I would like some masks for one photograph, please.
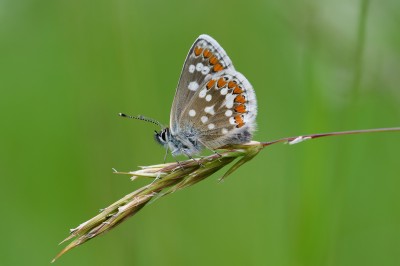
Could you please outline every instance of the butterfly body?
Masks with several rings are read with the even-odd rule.
[[[232,62],[224,50],[214,39],[207,35],[200,35],[193,44],[185,61],[172,106],[170,118],[170,127],[155,133],[155,140],[171,151],[172,155],[184,154],[188,156],[198,154],[205,148],[213,150],[229,144],[240,144],[250,141],[256,125],[255,120],[257,112],[257,105],[254,90],[246,78],[234,69]]]
[[[173,156],[179,155],[180,154],[184,154],[189,156],[197,154],[201,152],[205,147],[198,141],[199,133],[194,127],[188,125],[185,129],[182,130],[176,135],[171,134],[170,128],[165,128],[160,132],[156,132],[155,137],[156,141],[162,145],[170,150]]]

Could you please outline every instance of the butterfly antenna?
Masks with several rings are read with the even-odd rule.
[[[117,114],[122,117],[135,119],[144,121],[152,123],[161,127],[162,128],[164,128],[162,124],[156,120],[151,118],[146,117],[141,115],[136,116],[132,116],[122,113]]]

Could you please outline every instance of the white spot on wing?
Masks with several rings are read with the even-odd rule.
[[[189,116],[194,117],[196,115],[196,111],[192,109],[189,111]]]
[[[208,126],[208,130],[209,129],[211,130],[215,128],[215,125],[212,123],[211,122]]]
[[[236,124],[235,121],[234,117],[230,117],[229,122],[231,123],[229,124],[235,125]]]
[[[227,94],[225,100],[225,102],[226,108],[231,109],[233,106],[235,97],[237,96],[235,95],[231,93],[232,94]]]
[[[212,95],[208,94],[205,99],[207,100],[205,101],[209,101],[207,102],[211,101],[212,97]]]
[[[203,67],[203,64],[202,63],[198,63],[196,66],[196,70],[198,71],[202,71]]]
[[[214,104],[213,106],[208,106],[204,108],[204,110],[205,112],[210,114],[213,115],[215,114],[214,108]]]
[[[224,88],[220,90],[221,95],[226,95],[228,91],[228,88],[224,87]]]
[[[227,110],[225,113],[226,116],[228,117],[232,116],[232,112],[233,114],[232,110]]]
[[[202,116],[201,119],[202,123],[206,123],[208,121],[208,117],[206,116]]]
[[[201,90],[199,94],[200,99],[201,98],[204,98],[205,97],[207,93],[207,89],[205,88]]]
[[[222,134],[227,134],[228,132],[229,131],[225,128],[222,129]]]
[[[201,69],[201,73],[204,75],[207,75],[209,73],[210,69],[209,67],[204,66],[202,70]]]
[[[190,73],[194,73],[195,69],[195,67],[193,64],[189,66],[189,71]]]
[[[199,85],[196,81],[192,81],[194,82],[190,82],[188,86],[188,89],[192,91],[196,91],[198,89]]]

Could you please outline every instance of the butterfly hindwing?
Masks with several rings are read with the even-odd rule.
[[[255,129],[255,120],[257,112],[257,105],[254,91],[251,85],[245,77],[240,73],[232,69],[226,69],[214,75],[207,81],[203,83],[196,92],[181,114],[180,123],[186,125],[190,125],[189,128],[194,128],[198,137],[198,141],[204,146],[210,149],[214,149],[229,144],[234,144],[243,143],[251,140],[252,133]],[[181,134],[185,135],[186,131]]]

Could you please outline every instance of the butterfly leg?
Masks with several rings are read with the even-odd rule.
[[[168,153],[169,148],[167,145],[165,155],[164,154],[164,159],[163,163],[165,164],[167,155]],[[151,183],[152,184],[158,180],[162,179],[161,178],[159,173],[156,177]],[[180,167],[182,167],[181,164]]]
[[[202,142],[199,141],[201,144],[209,150],[213,152],[215,154],[217,154],[220,159],[222,157],[222,155],[221,154],[216,151],[218,150],[213,149],[210,147],[209,147]],[[222,161],[219,159],[217,160]]]
[[[201,159],[197,160],[192,157],[192,156],[188,154],[183,150],[181,150],[182,152],[183,153],[189,158],[197,163],[199,166],[204,167],[206,167],[201,163]]]
[[[167,144],[166,151],[164,157],[164,164],[165,164],[169,149],[169,147]]]
[[[214,154],[218,155],[219,158],[217,159],[221,162],[220,158],[222,158],[222,155],[220,153],[219,154],[217,150],[211,150],[215,153]]]
[[[165,165],[167,155],[169,150],[168,144],[166,147],[166,151],[164,156],[164,160],[163,162]],[[150,185],[151,185],[155,182],[161,179],[161,177],[160,172],[156,177],[151,183]],[[182,167],[179,162],[178,163],[180,167]]]
[[[175,162],[179,165],[179,168],[183,170],[185,169],[181,163],[182,162],[178,161],[178,158],[177,160],[174,154],[179,150],[177,149],[176,149],[172,151],[171,149],[171,153],[172,157],[174,157]]]
[[[220,158],[222,158],[222,155],[216,150],[206,147],[207,149],[211,151],[218,156],[219,163],[220,162],[221,162]]]
[[[178,161],[174,155],[173,157],[179,166],[180,169],[184,170],[184,168],[182,164],[181,164],[179,160]]]

